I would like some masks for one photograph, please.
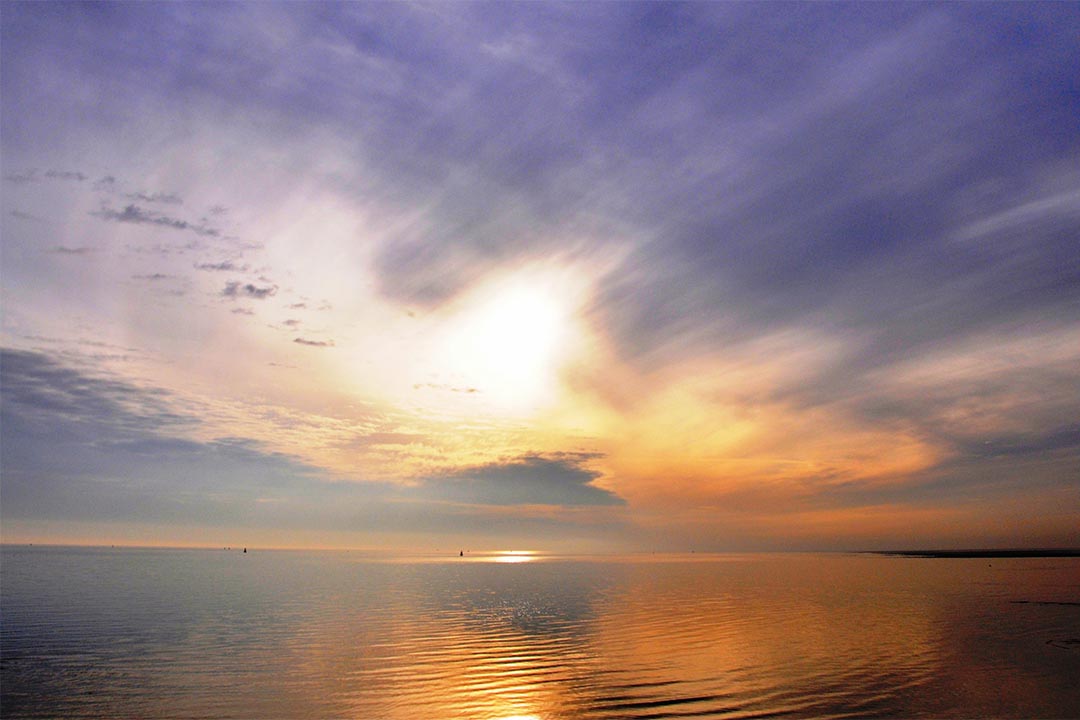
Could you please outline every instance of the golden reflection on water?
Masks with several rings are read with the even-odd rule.
[[[957,657],[947,637],[957,609],[948,589],[984,580],[982,567],[851,558],[777,558],[703,566],[699,563],[625,563],[608,582],[591,580],[589,562],[574,570],[557,562],[534,565],[543,575],[522,569],[510,577],[498,569],[503,563],[526,563],[539,557],[533,552],[491,553],[488,575],[471,578],[471,588],[443,588],[446,595],[435,614],[410,611],[386,639],[394,653],[386,656],[381,678],[395,680],[384,687],[371,685],[379,671],[360,674],[357,716],[414,717],[420,715],[507,720],[511,718],[654,717],[684,713],[727,715],[749,710],[819,716],[848,712],[868,716],[942,711],[934,694],[923,690],[939,676],[958,672],[945,666]],[[391,695],[393,713],[384,704]]]
[[[41,716],[125,717],[253,716],[523,720],[791,714],[806,717],[943,716],[1060,717],[1080,706],[1080,653],[1070,649],[1080,633],[1076,588],[1080,587],[1080,560],[981,561],[829,556],[792,556],[568,561],[528,550],[396,563],[264,554],[211,566],[212,557],[160,554],[134,575],[125,556],[102,581],[96,614],[82,613],[70,650],[55,635],[44,663],[71,663],[54,676],[87,685],[42,694]],[[168,644],[125,653],[108,632],[137,616],[111,595],[115,587],[133,588],[149,598],[171,562],[173,576],[200,584],[183,600],[193,623],[165,628]],[[60,603],[21,602],[7,582],[4,628],[66,628],[44,612]],[[14,659],[25,664],[44,640],[11,634]],[[18,663],[5,668],[5,690],[40,687],[40,673],[27,675],[34,684],[21,686]],[[153,613],[146,632],[160,633],[162,613]],[[52,556],[34,555],[34,572]],[[101,647],[88,645],[101,627]],[[154,601],[168,608],[172,595]]]

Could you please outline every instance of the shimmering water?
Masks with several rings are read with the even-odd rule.
[[[933,559],[846,555],[665,556],[531,559],[519,556],[380,558],[350,553],[6,547],[2,556],[2,668],[0,708],[4,717],[466,718],[863,717],[1080,717],[1080,559]]]

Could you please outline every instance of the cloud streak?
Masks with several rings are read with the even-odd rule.
[[[194,223],[153,211],[145,210],[134,204],[129,204],[119,211],[109,208],[103,208],[90,214],[105,220],[120,223],[148,225],[163,227],[185,231],[190,231],[202,237],[219,237],[221,232],[214,228],[201,223]]]

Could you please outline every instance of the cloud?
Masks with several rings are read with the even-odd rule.
[[[6,180],[14,184],[20,185],[38,181],[40,179],[36,170],[28,170],[23,172],[9,174],[5,176]]]
[[[462,469],[427,477],[421,493],[428,497],[462,503],[486,505],[556,505],[560,506],[595,505],[619,505],[625,502],[616,495],[592,484],[601,474],[587,469],[584,465],[596,456],[588,454],[563,454],[551,456],[529,455],[503,462]]]
[[[183,522],[214,525],[228,524],[252,517],[260,497],[295,498],[307,493],[336,494],[319,469],[289,455],[269,451],[260,443],[244,438],[191,439],[187,434],[201,425],[197,419],[171,409],[171,397],[157,388],[141,388],[112,377],[75,370],[39,353],[3,349],[0,366],[4,399],[2,407],[3,517],[145,522]],[[362,498],[370,492],[358,486],[351,495]]]
[[[295,343],[307,346],[324,348],[327,347],[334,347],[334,343],[332,340],[322,341],[311,340],[298,337],[292,341]]]
[[[81,182],[86,180],[87,176],[81,172],[73,171],[64,171],[52,169],[40,175],[36,169],[32,169],[19,173],[10,174],[4,177],[9,181],[16,184],[25,184],[39,181],[43,179],[63,180]]]
[[[3,475],[3,519],[200,526],[236,528],[273,528],[285,542],[289,530],[351,532],[460,534],[462,527],[474,527],[490,535],[558,536],[568,528],[583,532],[579,517],[502,516],[449,503],[425,493],[432,483],[416,489],[390,483],[333,481],[326,471],[293,455],[273,451],[261,442],[241,437],[197,438],[203,426],[197,418],[171,409],[173,398],[158,388],[139,387],[112,376],[74,369],[43,353],[0,349],[0,471]],[[574,459],[547,461],[529,458],[504,466],[510,481],[565,486],[564,491],[540,492],[533,500],[598,500],[610,504],[601,490],[571,487],[594,477],[574,473]],[[390,434],[370,438],[382,442],[408,442],[405,436]],[[485,483],[485,469],[478,468],[478,482]]]
[[[90,247],[79,247],[55,246],[50,251],[50,252],[63,255],[86,255],[95,252],[95,249]]]
[[[250,268],[246,265],[237,265],[231,261],[224,261],[216,263],[200,263],[195,265],[196,269],[207,271],[218,271],[241,272],[245,272]]]
[[[280,198],[302,202],[323,192],[346,217],[327,226],[364,228],[363,262],[384,302],[431,310],[486,278],[537,260],[583,264],[594,283],[587,318],[617,371],[586,376],[579,390],[601,396],[625,377],[638,379],[608,393],[616,416],[648,407],[666,378],[745,364],[746,387],[730,382],[703,401],[706,431],[714,417],[769,417],[779,429],[803,421],[838,440],[826,455],[847,456],[854,445],[839,436],[856,426],[874,437],[914,438],[940,455],[942,477],[972,479],[998,462],[1033,462],[1039,446],[1057,463],[1077,413],[1075,353],[1050,362],[1040,346],[1009,348],[1008,357],[1030,359],[1030,365],[975,379],[986,354],[968,353],[953,378],[907,377],[910,363],[938,364],[969,341],[1004,354],[1001,338],[1043,325],[1065,334],[1080,326],[1078,114],[1075,4],[1008,4],[989,12],[961,4],[876,4],[850,17],[829,4],[802,6],[797,18],[740,4],[474,4],[448,15],[420,5],[237,5],[197,14],[162,5],[104,15],[18,3],[5,13],[5,157],[16,167],[68,167],[61,155],[34,157],[33,149],[69,147],[73,129],[40,117],[79,117],[85,144],[108,156],[109,138],[126,137],[149,188],[164,179],[190,196],[237,183],[201,172],[272,155],[287,172],[231,192],[235,221],[271,238],[267,273],[313,298],[318,293],[288,258],[307,251],[306,235],[271,219]],[[215,209],[196,221],[144,194],[103,219],[193,233],[221,222]],[[68,273],[77,264],[39,255],[57,243],[77,253],[90,238],[66,236],[30,241],[37,228],[8,218],[43,265]],[[240,272],[237,242],[224,238],[200,269]],[[251,274],[252,284],[226,284],[223,297],[266,298],[277,286]],[[221,165],[176,161],[177,154],[209,147],[236,148]],[[183,106],[206,122],[184,128],[191,145],[155,145],[177,135],[173,109]],[[806,446],[773,441],[776,456],[805,458]],[[182,48],[199,37],[199,63],[160,47]],[[90,188],[57,181],[40,187],[56,196]],[[23,287],[55,287],[54,278],[11,276]],[[328,257],[357,258],[354,248],[337,247],[327,234]],[[120,61],[108,45],[118,32],[130,40]],[[6,176],[12,183],[44,181],[42,170]],[[303,35],[304,53],[281,53],[282,42]],[[348,315],[356,296],[342,291],[333,300]],[[760,348],[777,335],[793,339],[769,352]],[[466,393],[475,387],[418,386]],[[251,83],[273,67],[273,82]],[[58,91],[42,94],[41,76]]]
[[[50,179],[71,180],[79,182],[85,181],[88,177],[84,174],[76,171],[70,171],[50,170],[45,173],[45,177]]]
[[[34,222],[44,222],[44,219],[38,216],[18,210],[12,210],[10,215],[18,219]]]
[[[129,204],[120,212],[107,207],[89,214],[110,221],[135,224],[145,224],[190,231],[200,236],[215,237],[220,236],[220,232],[216,229],[203,224],[194,224],[187,221],[152,211],[145,210],[134,204]]]
[[[468,386],[460,387],[446,384],[430,383],[417,383],[412,386],[414,390],[425,389],[467,394],[475,394],[480,392],[479,388]]]
[[[135,279],[153,281],[159,281],[163,280],[174,279],[174,276],[162,273],[152,273],[154,274],[133,275],[132,278]]]
[[[135,192],[125,194],[126,198],[136,201],[151,203],[169,204],[178,205],[183,204],[183,199],[178,195],[174,193],[165,193],[157,192],[151,193]]]
[[[275,295],[278,289],[276,286],[265,286],[261,287],[250,283],[242,283],[239,281],[229,281],[221,292],[223,297],[236,298],[245,297],[255,299],[262,300]]]

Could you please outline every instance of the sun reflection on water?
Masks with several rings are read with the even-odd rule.
[[[529,562],[537,559],[538,555],[535,551],[527,550],[515,550],[511,551],[501,551],[493,553],[493,558],[495,562],[502,563],[518,563]]]

